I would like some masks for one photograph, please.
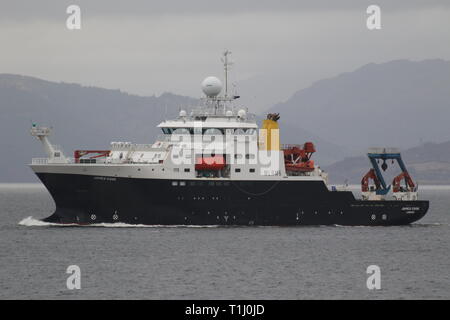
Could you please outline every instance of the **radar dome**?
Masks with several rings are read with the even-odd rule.
[[[186,117],[187,115],[187,114],[185,110],[180,110],[179,115],[181,117]]]
[[[202,83],[202,89],[206,96],[210,97],[214,97],[218,95],[221,92],[222,88],[222,84],[220,80],[216,77],[211,76],[206,78],[205,78]]]
[[[238,112],[238,117],[244,119],[246,116],[246,111],[244,109],[240,109]]]

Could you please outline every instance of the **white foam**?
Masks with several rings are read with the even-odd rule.
[[[58,225],[54,223],[45,222],[41,220],[33,218],[34,217],[30,216],[26,218],[25,218],[18,223],[19,225],[26,226],[45,226]]]
[[[449,224],[437,222],[433,223],[432,222],[428,223],[422,223],[418,222],[420,223],[413,223],[409,225],[411,226],[420,227],[437,226],[449,226]]]
[[[219,227],[219,225],[155,225],[133,224],[129,224],[120,222],[112,223],[103,223],[87,224],[83,225],[79,224],[65,224],[45,222],[41,220],[33,218],[32,216],[22,219],[18,224],[23,226],[32,227],[52,226],[63,227],[94,227],[117,228],[212,228]]]
[[[203,228],[220,227],[217,225],[155,225],[133,224],[128,224],[120,222],[116,222],[118,223],[99,223],[86,225],[82,225],[82,226],[93,227],[124,227],[132,227],[151,228]]]

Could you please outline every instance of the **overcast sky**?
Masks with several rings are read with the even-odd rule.
[[[72,82],[121,90],[142,95],[158,95],[166,91],[193,96],[200,96],[200,82],[208,75],[223,76],[220,55],[224,48],[232,50],[234,62],[231,78],[240,85],[239,93],[246,98],[246,102],[260,106],[287,99],[294,92],[322,78],[353,70],[370,62],[380,63],[396,59],[420,60],[438,58],[450,60],[450,1],[375,1],[356,0],[352,1],[311,1],[289,0],[275,1],[253,0],[219,1],[179,0],[115,1],[109,0],[89,1],[42,0],[38,1],[0,0],[0,72],[34,76],[54,81]],[[366,28],[366,9],[371,3],[381,6],[382,30],[370,31]],[[66,29],[66,7],[74,3],[81,7],[82,29],[73,31]]]

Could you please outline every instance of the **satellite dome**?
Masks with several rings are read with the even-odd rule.
[[[186,117],[187,115],[187,114],[185,110],[180,110],[179,115],[181,117]]]
[[[206,96],[210,97],[214,97],[218,95],[221,92],[222,88],[222,84],[220,80],[216,77],[211,76],[206,78],[205,78],[202,83],[202,90],[205,94]]]
[[[244,119],[246,116],[246,111],[244,109],[240,109],[238,112],[238,117]]]
[[[233,112],[230,110],[226,111],[226,114],[224,114],[228,117],[232,117],[233,116]]]

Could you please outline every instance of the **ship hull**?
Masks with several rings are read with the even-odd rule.
[[[364,201],[355,199],[350,191],[329,191],[323,181],[273,181],[238,181],[213,179],[178,180],[128,178],[74,174],[48,173],[36,173],[55,201],[56,209],[54,213],[43,221],[56,223],[75,224],[118,223],[154,225],[226,225],[245,226],[252,225],[275,226],[310,225],[347,225],[351,226],[366,225],[371,226],[406,225],[421,219],[428,211],[429,201]]]

